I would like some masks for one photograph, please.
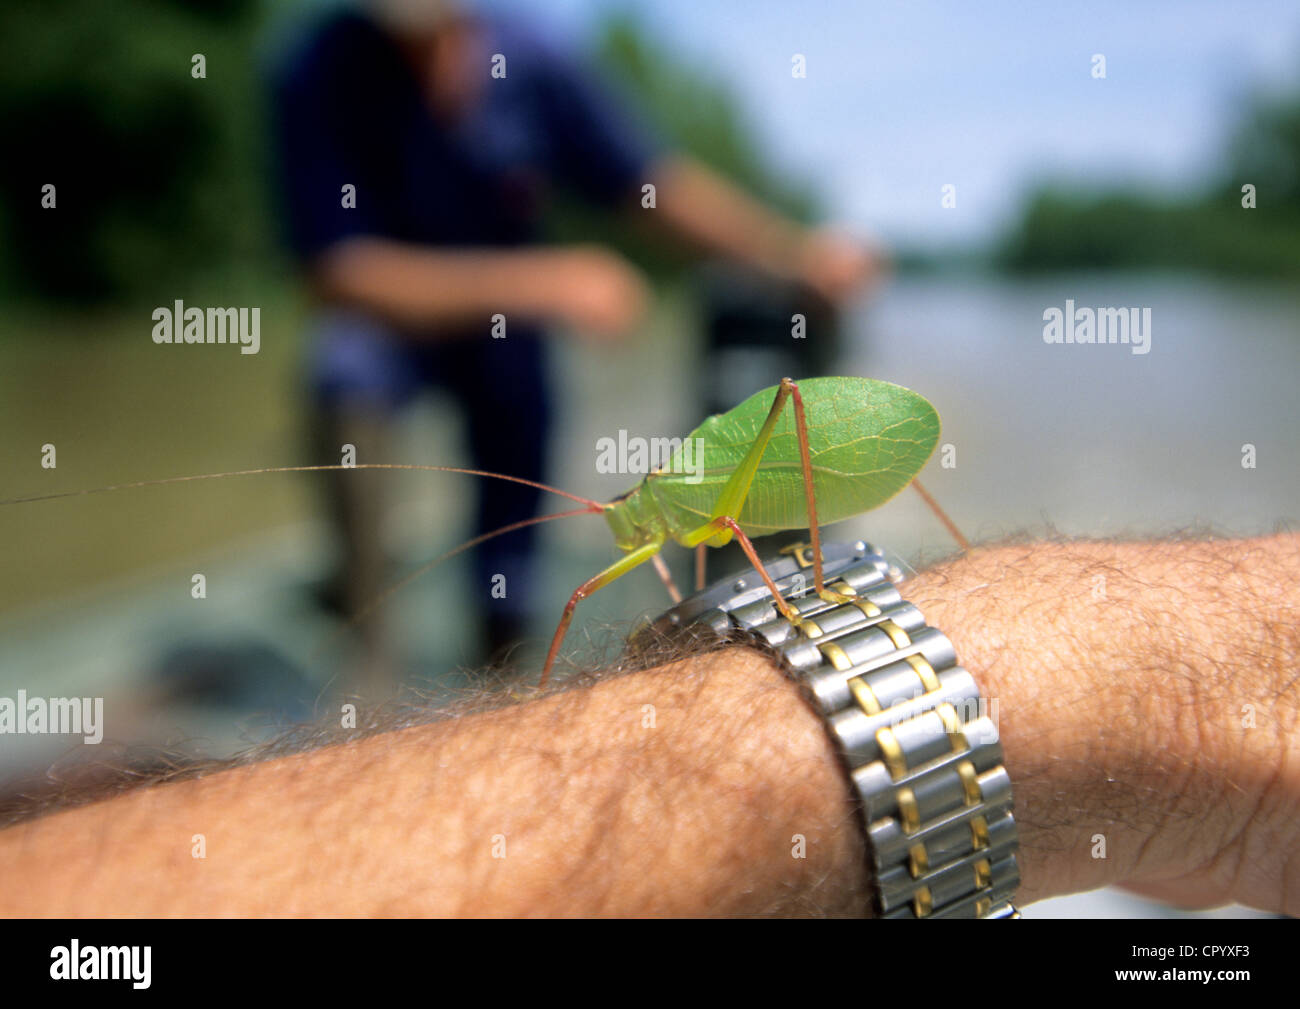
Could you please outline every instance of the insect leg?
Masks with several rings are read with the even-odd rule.
[[[788,384],[793,401],[796,428],[800,452],[812,547],[815,588],[819,597],[830,602],[845,603],[850,601],[850,597],[827,589],[825,585],[811,461],[806,420],[802,398],[797,385],[788,377],[782,380],[783,388]]]
[[[707,548],[705,544],[701,544],[696,547],[695,556],[695,589],[698,593],[705,588],[706,581],[707,559],[706,552]]]
[[[575,591],[567,604],[554,634],[539,683],[539,689],[546,686],[549,676],[570,623],[577,603],[658,554],[663,544],[663,540],[650,542],[627,553],[622,558],[581,584]]]
[[[669,569],[663,560],[661,554],[657,554],[652,558],[653,564],[671,599],[674,604],[680,603],[683,597],[677,587]]]
[[[827,601],[841,603],[848,602],[850,597],[827,589],[824,581],[811,461],[806,420],[801,394],[795,382],[787,377],[781,380],[770,411],[752,446],[723,489],[714,508],[714,517],[739,515],[780,414],[787,400],[793,397],[795,423],[798,439],[813,552],[815,585],[818,596]]]
[[[797,625],[800,620],[796,611],[782,600],[758,559],[751,542],[741,529],[737,520],[750,491],[762,459],[787,400],[798,393],[796,384],[787,377],[781,381],[768,414],[748,451],[727,482],[715,503],[711,520],[681,540],[687,546],[709,545],[722,546],[734,534],[751,561],[767,583],[783,615]],[[811,469],[808,459],[806,429],[800,427],[800,443],[805,464],[805,487],[809,495],[809,508],[816,542],[815,506],[811,496]],[[819,595],[833,601],[846,601],[827,591],[819,582]],[[801,400],[796,413],[796,422],[802,418]],[[820,579],[820,563],[815,571]],[[820,562],[820,551],[816,550],[816,556]]]
[[[783,378],[768,414],[745,456],[733,472],[716,501],[711,518],[726,516],[738,516],[748,495],[766,449],[786,401],[789,397],[794,384],[789,378]]]
[[[964,552],[970,552],[971,544],[943,509],[924,487],[918,478],[914,478],[912,482],[913,487],[944,526]]]
[[[730,516],[718,516],[682,538],[681,542],[687,546],[701,545],[721,531],[728,530],[735,536],[745,554],[768,588],[772,593],[775,604],[785,618],[796,626],[802,621],[798,612],[783,599],[774,582],[762,564],[751,541],[734,518]]]

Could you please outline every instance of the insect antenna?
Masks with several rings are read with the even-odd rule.
[[[440,564],[491,539],[520,529],[554,520],[594,513],[588,507],[539,516],[515,522],[469,539],[456,547],[426,562],[388,586],[359,610],[348,617],[342,630],[353,629],[373,613],[398,592]]]
[[[600,503],[536,481],[480,469],[416,464],[403,464],[359,463],[352,465],[334,464],[262,468],[156,479],[78,490],[0,499],[0,506],[4,506],[83,496],[147,487],[232,477],[277,473],[298,473],[346,470],[393,470],[445,472],[486,477],[530,486],[584,504],[587,512],[603,512],[604,506]]]
[[[318,659],[334,646],[342,636],[357,627],[400,591],[440,564],[491,539],[520,529],[554,520],[594,513],[591,508],[581,508],[520,520],[479,535],[430,560],[386,587],[359,610],[347,616],[341,625],[326,635],[325,639],[310,655],[311,662]],[[337,678],[337,674],[322,687],[317,703]]]
[[[14,505],[85,496],[148,487],[233,477],[280,473],[303,473],[345,470],[383,470],[444,472],[485,477],[529,486],[583,504],[581,508],[521,520],[477,536],[427,562],[389,586],[357,612],[349,616],[341,629],[328,637],[327,645],[343,633],[354,628],[400,590],[433,568],[463,552],[494,538],[520,529],[554,520],[588,514],[603,514],[606,508],[604,504],[537,481],[474,468],[413,464],[358,463],[353,465],[331,464],[261,468],[145,480],[86,489],[0,499],[0,506]]]

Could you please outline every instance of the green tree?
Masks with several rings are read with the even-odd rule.
[[[0,160],[0,219],[7,255],[0,280],[10,295],[53,299],[63,303],[155,297],[160,283],[178,286],[207,271],[226,271],[237,259],[266,253],[259,184],[259,81],[249,59],[258,13],[252,0],[71,0],[55,5],[37,0],[10,0],[0,7],[0,119],[5,125],[7,156]],[[191,56],[199,52],[207,58],[207,80],[191,77]],[[57,210],[43,209],[40,202],[41,186],[56,186]]]
[[[1171,267],[1262,276],[1294,276],[1300,273],[1300,94],[1277,97],[1257,95],[1247,98],[1244,122],[1226,142],[1225,170],[1218,177],[1206,178],[1199,193],[1180,198],[1166,198],[1131,188],[1091,192],[1057,183],[1044,185],[1030,198],[1021,217],[1002,242],[997,255],[1003,266],[1024,271],[1082,268],[1126,268]],[[1255,186],[1256,209],[1244,209],[1242,186]]]

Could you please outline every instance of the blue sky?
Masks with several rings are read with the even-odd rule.
[[[815,182],[836,218],[898,242],[938,245],[979,241],[1005,226],[1033,179],[1049,176],[1091,180],[1124,179],[1169,192],[1195,184],[1213,167],[1223,139],[1240,115],[1239,99],[1249,87],[1295,85],[1300,64],[1300,2],[1199,0],[1071,2],[880,2],[836,0],[485,0],[484,6],[524,12],[562,38],[582,40],[603,11],[631,8],[661,40],[731,85],[778,167]],[[808,79],[790,77],[791,54],[807,56]],[[940,186],[957,186],[957,209],[940,208]],[[1093,53],[1106,56],[1106,80],[1090,77]]]

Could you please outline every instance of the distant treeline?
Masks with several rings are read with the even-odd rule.
[[[0,163],[0,289],[6,297],[64,305],[138,298],[157,300],[157,290],[184,295],[197,275],[217,273],[220,284],[237,271],[258,269],[271,247],[263,187],[261,79],[254,49],[261,13],[255,0],[70,0],[55,5],[41,0],[8,0],[0,6],[0,112],[6,152]],[[193,55],[204,55],[206,78],[193,76]]]
[[[1191,268],[1214,272],[1268,276],[1300,276],[1300,97],[1251,99],[1244,124],[1230,142],[1221,176],[1207,181],[1201,194],[1183,198],[1162,198],[1145,192],[1118,190],[1088,192],[1065,185],[1044,186],[1030,199],[1017,226],[1002,240],[993,257],[999,266],[1021,271],[1091,268]]]
[[[264,277],[280,255],[278,218],[268,162],[264,86],[268,67],[304,8],[328,6],[316,0],[68,0],[54,7],[41,0],[8,0],[0,6],[0,121],[4,122],[6,155],[0,159],[0,296],[55,304],[157,301],[157,290],[186,297]],[[1225,163],[1229,168],[1197,198],[1161,199],[1134,192],[1087,193],[1068,186],[1045,187],[1029,202],[1021,220],[990,257],[1001,267],[1024,270],[1088,267],[1189,267],[1270,275],[1300,273],[1300,95],[1286,100],[1255,100]],[[818,215],[812,189],[775,173],[745,114],[743,100],[721,79],[655,41],[631,16],[608,17],[589,42],[590,53],[667,142],[691,152],[801,220]],[[677,255],[567,201],[552,215],[555,238],[610,241],[657,273],[681,265]],[[1241,186],[1254,185],[1257,209],[1243,210]],[[43,207],[44,186],[54,185],[58,209]],[[204,54],[206,77],[193,76],[193,54]]]

